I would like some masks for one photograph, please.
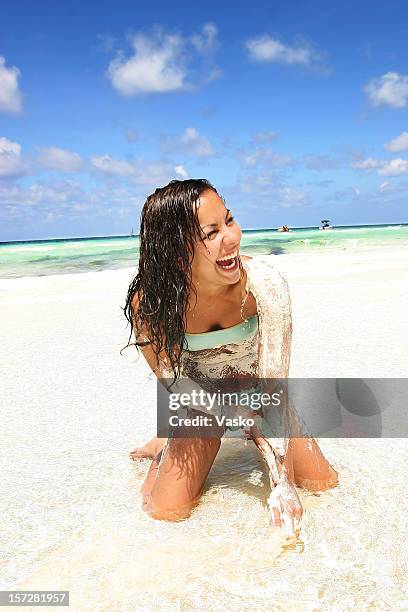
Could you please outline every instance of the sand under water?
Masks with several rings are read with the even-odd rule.
[[[224,439],[201,501],[189,519],[178,523],[157,522],[141,512],[139,488],[148,469],[149,461],[130,462],[128,452],[155,433],[155,379],[149,378],[147,365],[131,348],[119,354],[129,335],[121,309],[132,270],[123,270],[0,280],[0,314],[3,326],[1,457],[1,589],[69,589],[72,610],[234,610],[404,609],[408,600],[406,543],[408,539],[406,466],[408,459],[408,445],[403,439],[321,439],[321,447],[339,474],[340,486],[320,495],[300,492],[305,511],[300,541],[286,545],[270,526],[266,501],[270,492],[267,472],[254,445],[238,439]],[[291,376],[404,377],[407,363],[408,259],[405,251],[372,254],[332,253],[323,260],[311,254],[293,254],[276,258],[277,265],[287,273],[294,307],[294,331]]]

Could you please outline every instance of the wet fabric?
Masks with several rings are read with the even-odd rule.
[[[238,324],[228,328],[201,333],[196,333],[192,334],[188,333],[185,334],[185,341],[186,351],[198,351],[204,349],[215,348],[219,346],[234,343],[238,343],[244,340],[258,330],[258,316],[254,314],[254,316]]]
[[[258,361],[259,339],[257,314],[247,321],[232,327],[202,334],[186,334],[188,348],[183,354],[183,367],[182,371],[183,375],[198,380],[203,380],[207,378],[236,378],[248,376],[256,377],[258,369]]]
[[[245,388],[245,393],[252,392],[258,392],[259,388],[251,386],[253,380],[258,378],[258,357],[259,345],[258,316],[254,315],[250,319],[232,327],[200,334],[186,334],[186,344],[188,348],[183,355],[183,367],[182,374],[195,382],[208,391],[216,392],[223,379],[228,385],[228,389],[223,385],[223,391],[238,392],[238,401],[240,401],[241,391]],[[228,426],[229,431],[239,430],[239,427]],[[234,381],[239,382],[239,387],[233,385]],[[247,379],[248,384],[244,384]]]
[[[233,355],[227,353],[231,348],[226,345],[216,348],[207,361],[203,358],[198,359],[186,354],[181,377],[183,392],[187,389],[186,382],[189,378],[195,384],[191,387],[197,389],[197,382],[206,390],[213,390],[208,388],[210,374],[224,372],[225,377],[235,374],[244,379],[247,373],[249,378],[259,377],[263,392],[273,392],[268,382],[272,379],[286,379],[289,373],[292,329],[291,301],[287,281],[273,264],[270,256],[257,256],[242,262],[247,274],[246,290],[252,293],[257,302],[258,330],[252,339],[252,344],[248,341],[236,349],[237,362],[233,363]],[[224,414],[226,408],[216,403],[211,409],[211,413]],[[285,438],[274,439],[275,444],[284,452]],[[273,432],[265,422],[263,428],[266,437],[272,436]],[[172,372],[163,367],[162,376],[172,380]],[[209,406],[204,401],[200,409],[204,412],[209,411]],[[287,429],[293,428],[292,423],[288,423]],[[227,358],[232,367],[228,367]],[[172,386],[172,393],[177,389]],[[215,370],[210,372],[214,366]]]

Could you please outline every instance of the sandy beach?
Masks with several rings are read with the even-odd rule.
[[[322,439],[321,446],[340,475],[340,487],[319,496],[301,493],[305,511],[300,544],[284,548],[270,527],[266,503],[269,493],[268,478],[259,454],[252,443],[245,447],[241,440],[224,440],[201,502],[189,520],[176,524],[155,521],[141,513],[139,489],[148,468],[148,461],[130,462],[128,452],[155,433],[155,381],[142,357],[138,358],[133,347],[119,354],[130,333],[121,309],[133,269],[0,280],[0,315],[2,323],[1,398],[1,507],[2,589],[69,589],[72,610],[178,610],[209,609],[240,610],[402,609],[408,600],[406,543],[408,536],[406,471],[408,448],[405,439]],[[294,330],[291,367],[292,377],[406,377],[408,357],[408,253],[401,250],[380,250],[271,256],[276,266],[287,275],[292,297]]]

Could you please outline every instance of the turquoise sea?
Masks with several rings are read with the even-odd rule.
[[[94,271],[132,267],[137,265],[139,253],[139,238],[135,236],[106,236],[102,237],[74,238],[47,240],[8,242],[0,243],[0,278],[8,278]],[[290,233],[279,233],[274,229],[244,230],[241,245],[241,251],[250,254],[280,254],[300,252],[317,252],[323,254],[329,250],[369,250],[387,247],[392,248],[408,248],[408,224],[340,226],[330,230],[323,231],[316,227],[291,229]]]

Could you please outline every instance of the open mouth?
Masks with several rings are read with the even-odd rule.
[[[236,251],[229,256],[216,260],[216,264],[221,268],[226,271],[231,271],[236,270],[239,264],[238,263],[238,252]]]

